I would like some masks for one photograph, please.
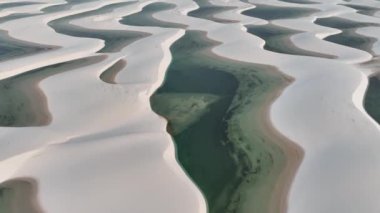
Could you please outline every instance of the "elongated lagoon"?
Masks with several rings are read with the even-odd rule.
[[[167,72],[164,83],[151,98],[151,102],[153,110],[168,120],[168,130],[171,134],[177,146],[178,159],[189,175],[204,193],[209,205],[209,212],[214,213],[239,212],[267,212],[276,205],[273,196],[274,186],[285,165],[286,158],[282,150],[273,140],[280,140],[268,132],[263,116],[274,93],[286,85],[290,81],[276,72],[270,71],[270,67],[247,64],[217,57],[210,52],[210,48],[218,44],[207,39],[204,33],[192,31],[188,31],[185,36],[176,42],[171,49],[173,60]]]

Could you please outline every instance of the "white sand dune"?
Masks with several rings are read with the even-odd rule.
[[[145,73],[142,77],[135,76],[135,81],[128,79],[129,83],[121,85],[110,85],[99,80],[99,75],[121,57],[123,53],[108,56],[105,60],[82,69],[72,70],[49,78],[40,85],[48,100],[49,109],[53,117],[52,123],[46,127],[16,128],[1,128],[1,172],[0,181],[21,176],[35,177],[39,184],[39,200],[45,212],[123,212],[127,211],[138,212],[204,212],[206,204],[200,193],[176,162],[173,143],[166,132],[166,122],[150,110],[149,97],[162,82],[164,72],[170,61],[169,46],[174,40],[183,34],[183,30],[160,31],[135,47],[134,52],[139,49],[148,48],[144,56],[151,58],[148,63],[141,63],[141,56],[127,59],[136,73]],[[11,34],[20,39],[62,47],[54,53],[47,53],[41,56],[30,56],[16,62],[8,61],[1,65],[7,72],[4,77],[27,71],[32,68],[83,57],[93,54],[103,46],[103,42],[99,40],[69,37],[56,33],[46,25],[46,21],[72,14],[94,9],[112,3],[107,1],[100,1],[80,6],[84,9],[65,11],[55,14],[22,20],[4,26]],[[17,22],[28,24],[35,22],[34,29],[25,29],[29,31],[20,33],[24,25],[14,26]],[[172,200],[178,200],[178,205],[172,205]],[[82,157],[89,159],[78,163]],[[41,62],[41,59],[49,57],[49,60]],[[72,147],[66,151],[66,146]],[[76,146],[83,143],[83,147]]]
[[[17,19],[0,24],[0,29],[5,30],[15,39],[57,47],[50,51],[8,60],[0,63],[0,80],[42,67],[96,55],[103,55],[104,59],[90,65],[50,76],[42,81],[39,86],[45,94],[52,121],[48,126],[18,128],[0,127],[0,182],[19,177],[31,177],[37,180],[39,189],[39,201],[45,212],[64,213],[111,212],[206,213],[206,203],[198,188],[190,180],[176,161],[173,141],[166,132],[166,121],[151,111],[148,99],[164,80],[164,75],[172,57],[168,47],[185,33],[185,29],[121,25],[118,21],[121,17],[141,11],[144,6],[157,1],[143,0],[118,8],[113,13],[81,18],[70,22],[75,25],[90,29],[115,30],[128,30],[149,33],[150,36],[142,38],[123,48],[118,52],[101,54],[95,53],[105,45],[101,39],[74,37],[58,33],[47,25],[50,21],[96,9],[126,0],[98,0],[75,5],[72,9]],[[248,4],[237,0],[213,0],[214,5],[238,7],[232,10],[220,13],[216,17],[239,22],[224,24],[185,15],[190,11],[197,9],[198,5],[190,0],[162,0],[177,5],[172,9],[156,13],[154,19],[188,25],[187,30],[204,30],[211,39],[222,43],[212,50],[220,56],[246,62],[272,65],[295,80],[272,105],[270,118],[274,126],[284,135],[302,147],[306,154],[289,193],[288,213],[355,213],[359,212],[376,213],[380,212],[380,142],[380,127],[365,111],[362,106],[363,98],[368,82],[367,78],[368,72],[356,65],[370,60],[375,56],[368,52],[322,40],[327,36],[342,32],[337,29],[320,26],[314,23],[316,18],[339,17],[358,22],[368,22],[380,24],[380,17],[358,14],[354,9],[339,5],[346,2],[339,0],[312,0],[321,4],[297,4],[274,0],[250,0]],[[276,20],[270,22],[281,27],[304,31],[291,37],[293,44],[300,48],[320,53],[335,55],[337,59],[328,59],[306,56],[296,56],[271,52],[263,49],[264,40],[246,32],[245,24],[266,25],[268,20],[241,15],[244,10],[255,8],[255,3],[281,7],[311,8],[321,10],[308,17]],[[16,13],[37,13],[48,6],[65,3],[61,1],[34,1],[42,3],[34,6],[20,6],[0,12],[0,17]],[[107,84],[99,79],[100,74],[120,59],[127,60],[127,66],[117,74],[115,84]],[[356,29],[358,34],[379,39],[379,26]],[[372,0],[356,0],[351,3],[380,8],[379,2]],[[371,49],[378,55],[380,51],[379,40]],[[5,0],[1,2],[18,2]]]

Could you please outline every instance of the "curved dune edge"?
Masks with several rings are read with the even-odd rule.
[[[284,136],[276,129],[274,127],[270,118],[270,108],[272,104],[281,94],[283,89],[282,89],[272,94],[263,110],[263,121],[266,131],[275,138],[278,140],[272,140],[279,143],[276,144],[283,150],[286,157],[286,162],[285,166],[283,170],[278,178],[278,181],[274,189],[274,190],[271,202],[271,208],[269,210],[270,213],[274,213],[278,212],[283,213],[287,212],[288,208],[288,198],[290,189],[298,169],[302,162],[304,155],[304,151],[301,146],[290,140]]]
[[[127,62],[124,60],[120,60],[118,61],[106,70],[100,75],[100,79],[101,79],[105,82],[113,84],[117,84],[116,83],[115,79],[117,74],[126,67]]]
[[[154,159],[164,164],[151,168],[152,158],[144,158],[144,169],[158,173],[163,168],[171,168],[154,185],[148,185],[156,189],[159,184],[166,186],[163,191],[170,197],[188,202],[186,208],[180,209],[171,203],[166,205],[155,202],[160,196],[151,198],[153,210],[167,212],[189,211],[205,212],[205,204],[202,197],[175,162],[173,145],[168,137],[157,134],[150,135],[146,132],[165,132],[165,122],[151,113],[147,103],[148,97],[162,81],[164,71],[170,61],[168,47],[172,41],[178,38],[183,31],[179,30],[161,31],[157,30],[154,39],[143,40],[159,45],[158,39],[165,39],[166,43],[158,48],[164,49],[165,53],[157,51],[163,62],[154,61],[155,65],[160,64],[160,69],[142,69],[135,60],[142,56],[130,57],[131,63],[127,63],[127,69],[141,70],[142,74],[134,76],[126,71],[118,74],[115,81],[126,85],[109,87],[93,82],[108,67],[122,57],[116,54],[108,60],[85,69],[77,70],[76,75],[64,74],[43,81],[41,86],[46,94],[53,117],[51,125],[41,128],[31,128],[19,130],[4,128],[0,135],[6,145],[0,155],[3,166],[0,172],[0,182],[18,176],[29,176],[37,177],[41,184],[41,203],[53,212],[69,212],[76,208],[82,211],[105,212],[103,208],[97,208],[96,198],[87,198],[96,205],[92,209],[80,208],[78,202],[66,207],[53,199],[68,200],[68,197],[48,197],[56,191],[69,188],[86,198],[85,188],[104,184],[108,181],[96,179],[82,186],[74,181],[70,185],[62,177],[68,178],[67,173],[49,168],[50,173],[58,173],[52,178],[48,178],[47,169],[41,166],[40,162],[54,162],[69,170],[75,168],[79,171],[79,165],[69,164],[77,159],[88,174],[72,174],[78,182],[89,179],[89,174],[96,175],[92,169],[94,164],[91,154],[102,157],[102,161],[96,165],[107,171],[120,171],[110,165],[117,163],[106,157],[115,153],[119,147],[108,147],[107,153],[97,149],[107,142],[116,141],[128,150],[135,148],[143,155],[154,144],[150,139],[155,138],[161,142],[150,154],[165,153],[163,163],[161,154]],[[298,143],[305,151],[304,161],[297,173],[289,195],[289,213],[316,212],[333,212],[332,207],[337,208],[339,212],[366,212],[371,213],[378,208],[379,186],[370,184],[378,181],[378,175],[372,171],[379,171],[378,146],[379,128],[362,110],[363,95],[366,87],[366,75],[352,64],[368,61],[372,56],[363,52],[333,44],[321,43],[341,59],[337,61],[305,58],[296,59],[286,55],[270,53],[261,48],[263,41],[245,33],[239,25],[232,25],[225,27],[189,18],[177,13],[174,17],[179,16],[175,21],[188,23],[189,27],[208,31],[209,36],[224,43],[214,50],[217,54],[239,60],[250,62],[270,61],[282,71],[296,79],[273,104],[270,110],[270,117],[273,124],[283,135]],[[44,24],[39,25],[40,33],[50,35],[37,39],[38,35],[26,33],[16,27],[20,20],[14,20],[13,24],[1,24],[16,38],[46,44],[57,45],[63,47],[51,55],[43,54],[10,61],[0,64],[0,68],[10,68],[7,72],[1,74],[2,79],[39,67],[91,55],[103,46],[102,42],[97,40],[71,38],[59,35],[46,28]],[[59,94],[58,88],[67,86],[70,81],[71,91],[96,91],[100,98],[93,96],[87,97],[83,94],[74,95],[75,99],[83,101],[85,106],[75,103],[67,108],[63,107],[65,101],[73,98],[70,93]],[[4,159],[21,156],[28,151],[44,147],[42,155],[27,157],[28,161],[15,165]],[[355,194],[346,195],[348,181],[353,181],[362,188],[353,188],[359,194],[364,189],[367,195],[372,196],[375,201],[365,200]],[[305,18],[306,26],[314,32],[304,36],[309,37],[331,33],[331,30],[318,28]],[[183,13],[197,7],[186,0],[178,4]],[[335,12],[325,11],[325,15],[350,16],[348,12],[337,6]],[[131,56],[143,44],[136,42],[123,49]],[[143,196],[133,185],[146,179],[136,176],[128,184],[138,195]],[[111,118],[99,117],[107,110],[110,104],[115,104],[115,111],[109,114]],[[240,41],[230,39],[221,34],[230,30],[236,33]],[[85,157],[92,160],[85,161],[75,150],[88,150],[92,152]],[[173,21],[173,16],[168,16],[163,12],[154,17]],[[375,17],[371,18],[355,15],[352,19],[379,21]],[[118,160],[127,160],[132,168],[135,159],[126,159],[120,154]],[[57,159],[56,155],[70,155],[74,159]],[[108,96],[112,90],[122,94],[117,98]],[[130,211],[137,211],[139,206],[128,203]],[[46,21],[47,17],[32,18],[37,23]],[[311,70],[306,73],[298,67],[300,63]],[[124,121],[117,113],[129,116],[129,122]],[[117,173],[117,180],[126,178],[127,174]],[[350,162],[355,165],[354,169],[345,167],[345,162]],[[322,50],[317,45],[309,45],[310,50]],[[27,137],[31,141],[25,147],[20,147]],[[336,201],[336,206],[325,205],[332,199]],[[297,22],[293,20],[284,22],[294,27]],[[294,45],[300,44],[301,38],[293,38]],[[326,8],[335,7],[334,3],[321,5]],[[307,97],[311,92],[320,102]],[[154,127],[143,126],[144,122],[152,122]],[[132,147],[122,141],[136,141]],[[143,212],[151,212],[148,206],[143,206]],[[322,155],[328,159],[328,163],[317,157]],[[41,61],[48,56],[52,56],[52,61]],[[96,3],[90,3],[86,6],[101,7]],[[122,95],[132,90],[136,95]],[[110,190],[106,189],[105,195],[113,196]],[[137,113],[124,112],[127,107]],[[247,50],[247,56],[236,50]],[[135,174],[141,174],[139,168],[134,168]],[[318,192],[319,198],[312,197],[313,192]],[[344,176],[338,180],[334,177],[339,174]],[[320,68],[312,67],[319,64],[325,64]],[[120,103],[120,97],[125,98],[126,102]],[[107,200],[108,205],[118,201]],[[97,109],[90,108],[95,104],[99,104]],[[359,177],[354,174],[371,174]],[[319,190],[322,185],[328,192]],[[336,85],[337,81],[343,81],[342,85]],[[89,140],[99,142],[90,145]],[[81,119],[74,118],[79,112]],[[105,124],[96,123],[101,119]],[[333,158],[338,154],[342,159]],[[277,0],[270,4],[280,4]],[[326,86],[320,89],[321,82]],[[320,108],[312,107],[318,103]],[[319,128],[318,134],[312,132]],[[119,201],[120,206],[127,205]],[[59,83],[64,78],[66,83]],[[307,107],[300,107],[304,102]],[[135,197],[127,197],[133,201]],[[258,57],[252,59],[252,54]],[[360,146],[355,141],[361,141]],[[368,158],[362,159],[363,154]],[[168,177],[171,181],[165,182]],[[116,135],[110,139],[110,135]]]

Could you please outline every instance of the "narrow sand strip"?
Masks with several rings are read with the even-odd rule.
[[[268,99],[260,114],[264,117],[261,118],[264,126],[264,130],[267,134],[272,136],[274,141],[283,151],[286,158],[286,162],[284,167],[282,171],[274,188],[270,204],[270,208],[268,212],[273,213],[284,213],[288,212],[288,198],[292,183],[300,165],[303,159],[304,151],[301,147],[278,132],[278,130],[274,128],[271,120],[270,119],[270,108],[272,104],[281,94],[284,88],[282,88],[274,92],[268,96]]]

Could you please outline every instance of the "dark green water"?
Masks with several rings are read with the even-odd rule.
[[[168,129],[177,145],[177,154],[179,161],[190,176],[203,192],[207,200],[210,213],[243,212],[248,212],[247,209],[242,210],[243,206],[256,205],[250,211],[260,210],[264,212],[267,207],[276,174],[273,171],[277,164],[281,164],[281,150],[271,147],[269,138],[261,133],[257,118],[250,112],[263,103],[263,94],[266,94],[276,86],[281,85],[281,79],[266,74],[255,66],[213,56],[205,50],[217,44],[206,39],[204,33],[188,31],[184,37],[175,42],[171,48],[173,59],[171,64],[167,71],[164,83],[151,98],[152,110],[168,119]],[[254,191],[257,186],[262,189],[268,187],[267,191]]]
[[[368,86],[364,100],[364,107],[370,116],[380,124],[380,80],[378,76],[374,76],[369,79],[369,86]]]
[[[286,19],[296,18],[301,17],[305,17],[317,12],[319,10],[302,8],[284,7],[279,7],[263,5],[255,5],[258,7],[248,10],[245,11],[241,14],[249,16],[263,19],[267,20]]]
[[[217,200],[229,184],[235,180],[237,173],[236,163],[230,155],[229,147],[221,143],[227,140],[226,129],[227,122],[225,122],[227,111],[232,101],[238,86],[238,82],[232,75],[225,72],[221,66],[215,66],[212,62],[212,58],[208,61],[201,57],[197,57],[196,52],[208,47],[208,43],[195,41],[192,36],[197,36],[189,32],[187,35],[174,44],[171,49],[173,56],[173,60],[166,75],[165,82],[156,92],[151,99],[151,103],[154,111],[169,119],[169,131],[179,125],[185,126],[181,132],[175,132],[178,134],[173,135],[177,145],[177,152],[178,158],[182,165],[206,195],[210,208],[214,207]],[[192,123],[186,125],[187,121],[177,122],[174,127],[171,120],[174,120],[183,113],[188,113],[193,112],[199,118]],[[209,96],[215,97],[216,101],[214,100],[209,103],[205,99]],[[171,95],[171,99],[165,99],[165,95]],[[185,99],[180,97],[186,94]],[[168,117],[170,111],[172,117]]]
[[[154,14],[161,11],[169,10],[175,8],[174,4],[159,2],[157,3],[152,3],[144,7],[140,12],[123,17],[124,18],[120,20],[120,23],[127,25],[136,26],[150,26],[154,27],[173,28],[184,28],[187,26],[186,25],[162,21],[154,18],[153,15]]]
[[[22,127],[29,126],[39,126],[46,125],[50,122],[51,116],[46,104],[47,100],[42,91],[38,88],[37,84],[43,79],[49,77],[49,76],[81,67],[97,62],[103,58],[99,56],[81,59],[49,66],[37,69],[8,78],[0,81],[0,126]]]
[[[332,35],[325,38],[324,40],[339,44],[346,46],[355,48],[366,51],[372,53],[371,48],[376,39],[368,37],[361,35],[359,35],[355,32],[357,28],[363,27],[374,26],[380,26],[374,23],[366,23],[356,22],[346,19],[334,17],[330,17],[328,18],[324,18],[318,19],[314,22],[319,25],[333,28],[342,30],[342,32],[338,34]]]
[[[104,53],[121,51],[120,50],[124,47],[136,41],[149,35],[148,33],[139,32],[123,30],[104,30],[88,29],[69,24],[69,22],[76,19],[83,18],[91,16],[104,14],[111,13],[115,9],[119,7],[128,5],[134,2],[129,2],[127,3],[118,3],[106,6],[97,10],[83,13],[66,17],[49,22],[48,24],[59,33],[77,37],[95,38],[99,39],[104,40],[105,46],[100,50],[98,52]]]
[[[264,49],[275,52],[294,55],[313,56],[331,58],[334,56],[325,55],[320,53],[316,53],[311,51],[304,50],[293,45],[289,37],[302,32],[277,26],[270,24],[260,25],[259,26],[253,25],[246,26],[248,32],[261,38],[265,41]]]

